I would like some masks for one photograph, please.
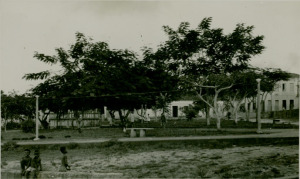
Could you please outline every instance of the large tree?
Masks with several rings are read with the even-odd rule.
[[[210,28],[212,18],[205,18],[200,23],[196,29],[190,29],[188,21],[180,24],[177,30],[174,30],[168,26],[164,26],[164,30],[168,36],[168,40],[159,46],[158,53],[159,51],[162,57],[168,59],[168,66],[174,73],[179,75],[183,81],[182,86],[189,88],[193,90],[197,89],[199,98],[212,108],[217,119],[217,128],[220,129],[221,110],[218,100],[222,92],[232,87],[233,83],[231,76],[237,71],[242,71],[248,68],[250,59],[254,56],[259,54],[263,51],[264,47],[262,44],[263,36],[254,36],[253,33],[254,26],[246,26],[243,24],[237,24],[232,33],[224,34],[222,28]],[[207,101],[203,96],[204,89],[214,97],[212,102]]]
[[[252,69],[246,69],[248,70],[236,72],[232,77],[234,81],[234,85],[224,94],[223,100],[228,103],[227,104],[229,107],[231,112],[232,112],[235,123],[239,122],[238,121],[238,112],[242,103],[244,102],[246,98],[254,98],[257,93],[257,84],[256,79],[260,77],[260,75],[256,73],[256,71]]]
[[[163,114],[168,112],[168,104],[173,101],[179,98],[181,94],[182,90],[179,85],[180,85],[179,76],[177,72],[173,70],[169,63],[169,59],[164,49],[159,49],[156,51],[150,48],[145,47],[143,50],[143,61],[141,62],[147,69],[147,75],[151,81],[152,90],[156,92],[154,95],[155,99],[155,104],[153,108],[156,112],[156,109],[161,109]]]
[[[23,77],[28,80],[45,79],[45,81],[41,83],[33,89],[34,94],[40,95],[41,99],[42,105],[54,112],[59,113],[65,112],[69,109],[75,111],[76,113],[91,109],[107,107],[110,111],[117,111],[124,126],[129,112],[135,109],[139,109],[143,106],[151,107],[156,104],[156,98],[162,90],[170,88],[173,83],[170,83],[168,73],[166,73],[159,68],[151,68],[154,59],[142,60],[138,60],[134,52],[127,50],[110,49],[107,43],[103,42],[95,42],[91,39],[86,38],[82,33],[76,33],[76,42],[71,46],[69,50],[65,50],[62,48],[56,48],[57,55],[52,56],[36,53],[34,57],[41,61],[51,64],[59,64],[62,69],[62,73],[58,74],[51,74],[49,70],[43,72],[27,74]]]

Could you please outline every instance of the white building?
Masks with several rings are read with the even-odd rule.
[[[262,108],[265,112],[278,111],[295,109],[299,109],[299,82],[300,82],[298,74],[292,74],[292,77],[287,81],[280,81],[276,84],[275,89],[274,91],[268,94],[267,95],[264,100],[264,104],[263,104]],[[252,113],[256,108],[256,103],[248,103],[248,108]]]

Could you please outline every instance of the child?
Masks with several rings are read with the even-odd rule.
[[[60,147],[60,151],[62,152],[63,156],[61,162],[62,160],[62,164],[59,171],[62,172],[66,172],[64,171],[70,170],[70,165],[69,167],[67,157],[66,153],[67,155],[66,147]]]
[[[43,171],[42,170],[41,160],[39,154],[40,156],[39,150],[35,150],[34,154],[34,158],[32,159],[31,166],[32,169],[31,169],[33,173],[33,178],[37,178],[37,177],[39,173],[39,171]]]
[[[30,156],[30,151],[29,149],[25,149],[24,152],[25,152],[25,156],[23,157],[22,158],[20,163],[21,165],[21,176],[26,176],[24,177],[29,178],[30,175],[30,171],[31,161],[32,160]]]

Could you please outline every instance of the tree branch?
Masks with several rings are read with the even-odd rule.
[[[202,93],[202,88],[200,88],[200,92],[198,94],[199,98],[204,102],[210,107],[213,108],[213,107],[208,101],[204,99],[201,93]]]
[[[233,85],[232,83],[231,85],[223,88],[218,89],[217,92],[219,93],[224,90],[231,88]]]

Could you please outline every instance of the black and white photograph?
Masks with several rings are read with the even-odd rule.
[[[251,1],[237,0],[186,0],[60,0],[0,0],[0,38],[1,140],[1,179],[91,179],[112,178],[116,179],[149,178],[188,179],[192,178],[293,179],[299,179],[299,125],[300,61],[300,1],[258,0]]]

